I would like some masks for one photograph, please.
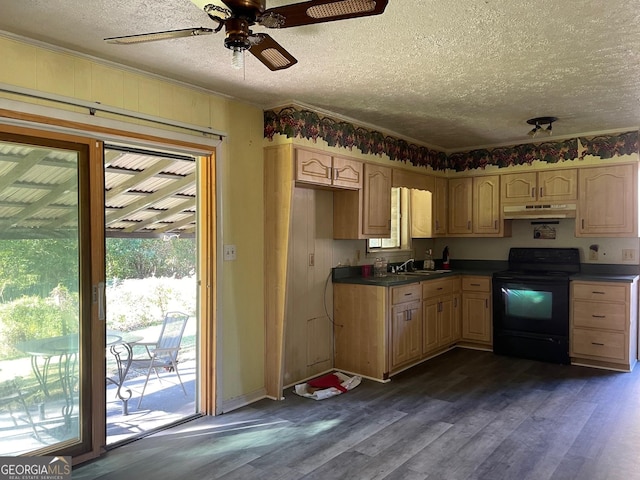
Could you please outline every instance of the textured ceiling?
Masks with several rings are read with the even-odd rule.
[[[273,73],[248,54],[244,70],[234,70],[230,64],[230,52],[223,47],[224,34],[124,46],[103,43],[105,37],[200,26],[216,27],[206,14],[189,0],[1,0],[0,30],[75,50],[196,85],[267,108],[297,102],[342,115],[431,146],[448,150],[529,141],[527,119],[538,116],[558,116],[553,132],[558,136],[634,128],[640,126],[640,11],[638,0],[538,0],[532,3],[509,0],[391,0],[383,15],[280,30],[253,29],[268,33],[300,61],[290,69]],[[267,8],[298,2],[270,0]]]

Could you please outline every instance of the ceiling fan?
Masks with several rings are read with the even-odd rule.
[[[250,27],[256,25],[268,28],[286,28],[380,14],[385,10],[389,0],[314,0],[267,9],[265,0],[212,0],[202,8],[216,24],[215,28],[192,28],[116,37],[105,38],[105,42],[117,44],[131,44],[175,38],[214,34],[225,28],[226,37],[223,44],[233,52],[232,66],[242,68],[244,51],[247,50],[272,71],[287,69],[298,61],[269,35],[264,33],[253,33]],[[190,0],[199,6],[204,2],[196,0]]]

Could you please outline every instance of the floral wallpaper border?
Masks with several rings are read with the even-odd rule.
[[[551,163],[557,163],[567,160],[582,159],[588,155],[598,157],[604,160],[624,155],[639,154],[640,144],[638,131],[546,142],[535,144],[525,144],[487,149],[480,149],[449,154],[422,146],[347,122],[333,119],[310,110],[293,107],[286,107],[279,110],[268,110],[264,112],[264,137],[271,141],[276,134],[284,135],[288,138],[298,137],[314,141],[321,137],[330,147],[340,147],[351,150],[355,147],[364,154],[385,155],[394,161],[409,163],[415,166],[431,167],[435,170],[451,169],[457,171],[484,168],[489,165],[501,167],[529,164],[536,160]]]

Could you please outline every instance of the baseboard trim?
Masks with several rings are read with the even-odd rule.
[[[263,399],[269,398],[266,393],[266,389],[263,388],[256,391],[243,395],[226,400],[222,401],[221,409],[220,413],[227,413]]]

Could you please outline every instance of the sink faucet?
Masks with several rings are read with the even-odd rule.
[[[407,268],[408,264],[411,264],[411,269],[413,269],[413,265],[414,259],[409,259],[402,264],[396,268],[396,272],[400,272],[407,271]]]

